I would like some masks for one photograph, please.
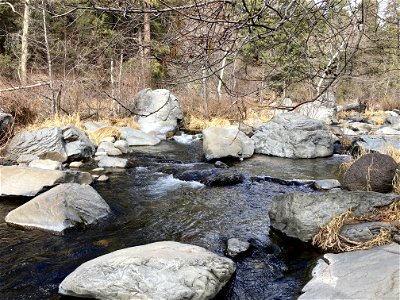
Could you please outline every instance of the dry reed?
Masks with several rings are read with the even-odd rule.
[[[370,222],[374,221],[385,222],[400,222],[400,201],[395,201],[389,206],[374,210],[370,214],[358,217],[356,216],[350,211],[344,213],[339,216],[334,217],[326,226],[321,227],[319,232],[313,237],[312,244],[325,251],[340,252],[345,252],[370,249],[376,246],[387,244],[392,242],[391,231],[382,227],[379,234],[370,240],[362,242],[353,241],[341,235],[340,232],[343,226],[347,224],[353,224],[366,221]]]

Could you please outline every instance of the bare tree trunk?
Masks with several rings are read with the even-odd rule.
[[[114,59],[111,59],[110,68],[110,72],[111,90],[111,96],[113,100],[112,110],[113,110],[112,114],[115,115],[116,115],[117,107],[117,103],[115,99],[115,92],[114,75]]]
[[[209,114],[208,109],[208,95],[207,78],[207,69],[204,65],[202,72],[203,72],[202,77],[203,93],[204,109],[204,113],[207,118],[208,118]]]
[[[53,114],[59,113],[58,112],[58,107],[57,100],[55,94],[53,79],[52,72],[52,63],[49,45],[47,32],[46,11],[46,4],[44,0],[42,0],[42,5],[43,25],[44,36],[46,51],[47,56],[48,70],[49,86],[51,90],[52,95],[51,100],[52,98],[52,110]]]
[[[27,70],[28,48],[28,36],[29,32],[30,12],[30,0],[25,0],[25,4],[23,20],[23,26],[21,42],[21,47],[20,68],[20,80],[22,85],[26,85],[27,81]]]
[[[151,41],[151,36],[150,21],[150,17],[149,13],[144,13],[143,16],[143,65],[145,78],[144,78],[146,83],[150,85],[150,63]],[[143,0],[144,7],[146,8],[150,6],[149,4],[149,0]]]
[[[121,86],[123,67],[123,58],[124,56],[122,51],[121,50],[119,65],[118,85],[118,95],[120,102],[122,99],[122,93]],[[118,103],[117,108],[117,112],[119,115],[121,106]]]
[[[218,84],[217,88],[218,98],[220,99],[222,94],[222,90],[221,92],[222,86],[224,73],[226,65],[227,55],[228,57],[228,50],[224,51],[224,55],[223,59],[221,63],[221,68],[219,76]]]

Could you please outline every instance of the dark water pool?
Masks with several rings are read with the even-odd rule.
[[[272,170],[271,166],[285,172],[286,166],[272,163],[270,158],[261,173],[261,162],[256,159],[257,170],[253,169],[250,161],[240,164],[235,164],[231,167],[247,174],[244,183],[228,187],[206,187],[196,182],[183,182],[170,175],[179,170],[210,168],[209,164],[202,162],[201,145],[180,145],[173,142],[164,142],[160,147],[142,147],[129,156],[134,167],[123,172],[111,173],[109,183],[93,185],[113,209],[111,216],[88,228],[71,230],[59,236],[36,230],[26,231],[8,227],[4,222],[5,215],[23,203],[27,199],[9,199],[0,201],[0,299],[68,299],[57,294],[59,283],[71,272],[82,263],[99,256],[119,249],[164,240],[171,240],[199,245],[223,256],[227,239],[234,237],[250,241],[252,246],[247,254],[236,259],[237,273],[216,299],[295,299],[307,277],[310,266],[318,255],[315,250],[300,242],[286,238],[269,229],[268,213],[273,195],[298,190],[313,192],[305,186],[285,186],[268,182],[252,182],[249,178],[253,175],[279,175],[278,170]],[[310,161],[311,164],[330,166],[326,173],[332,178],[330,168],[337,168],[338,158]],[[293,178],[300,178],[301,172],[296,175],[292,172]],[[307,178],[312,177],[311,171],[307,171]]]

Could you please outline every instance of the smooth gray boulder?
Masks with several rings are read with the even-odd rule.
[[[147,133],[133,128],[127,127],[119,127],[119,129],[121,133],[121,139],[126,140],[129,146],[153,146],[158,144],[162,141],[161,140],[152,134]]]
[[[235,265],[230,259],[219,256],[201,247],[176,242],[164,241],[141,246],[123,249],[101,256],[85,263],[80,266],[63,280],[59,287],[59,292],[65,295],[103,299],[161,299],[166,300],[191,299],[196,300],[213,298],[229,280],[235,270]]]
[[[29,229],[35,228],[55,232],[63,232],[65,229],[77,226],[89,225],[106,216],[111,212],[110,208],[101,196],[89,185],[82,185],[75,183],[68,183],[59,185],[33,199],[8,213],[5,219],[6,223]]]
[[[129,145],[127,141],[123,140],[119,140],[114,142],[114,147],[118,149],[124,154],[128,153],[129,151]]]
[[[269,122],[259,128],[254,134],[252,138],[255,148],[255,153],[265,154],[275,156],[293,158],[311,158],[332,156],[333,152],[333,137],[322,121],[311,119],[296,113],[283,113],[276,116]]]
[[[135,96],[133,111],[137,114],[136,119],[141,131],[148,133],[153,132],[158,135],[165,137],[167,132],[176,130],[179,121],[183,119],[183,114],[178,100],[169,90],[163,89],[158,89],[154,90],[148,89],[144,89]]]
[[[52,170],[61,170],[62,168],[62,163],[58,161],[55,161],[47,159],[41,160],[43,159],[35,159],[30,162],[28,166],[32,168],[36,168]]]
[[[305,242],[311,241],[314,235],[318,233],[321,226],[327,225],[333,217],[338,216],[350,210],[357,216],[368,213],[377,208],[388,205],[397,200],[400,200],[400,196],[392,194],[384,194],[373,192],[355,192],[338,191],[326,193],[313,193],[293,192],[275,196],[272,200],[272,206],[269,214],[272,227],[279,230],[287,235],[291,237],[297,238]]]
[[[101,150],[105,150],[103,152],[106,152],[107,155],[114,156],[122,155],[122,151],[115,147],[113,142],[101,142],[98,148],[97,152],[102,152]]]
[[[49,188],[62,183],[73,183],[88,184],[92,183],[92,179],[90,173],[84,172],[70,171],[50,170],[17,166],[0,166],[0,196],[35,196],[39,193]]]
[[[299,300],[332,299],[361,299],[366,300],[385,299],[389,300],[400,299],[399,271],[400,253],[400,246],[393,242],[392,244],[376,247],[369,250],[365,250],[336,254],[325,254],[323,259],[318,260],[316,267],[312,271],[313,278],[306,284],[302,290],[303,294],[298,298]]]
[[[236,127],[232,126],[233,127],[210,127],[204,130],[203,131],[203,149],[205,156],[207,160],[230,157],[243,158],[248,158],[252,156],[254,152],[254,142],[247,136]]]
[[[110,168],[126,168],[128,163],[128,161],[127,159],[112,157],[104,156],[100,156],[100,160],[98,161],[98,165],[99,167]]]
[[[5,156],[12,160],[17,160],[20,155],[25,154],[32,154],[38,156],[42,159],[49,159],[63,162],[67,160],[68,156],[65,150],[62,129],[59,127],[53,127],[49,128],[45,128],[34,131],[26,131],[18,133],[15,135],[5,149]]]

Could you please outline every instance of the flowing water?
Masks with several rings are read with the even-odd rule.
[[[252,180],[252,176],[270,176],[288,179],[305,179],[336,178],[339,165],[343,157],[309,160],[295,160],[258,156],[239,163],[231,162],[231,169],[245,173],[245,181],[238,185],[222,187],[207,187],[198,182],[187,182],[176,179],[175,174],[187,170],[202,170],[213,166],[202,161],[201,141],[187,145],[168,141],[154,147],[138,147],[129,157],[132,168],[123,171],[111,173],[109,182],[93,185],[112,208],[112,214],[97,224],[84,229],[73,229],[59,236],[36,230],[26,231],[8,227],[4,222],[5,215],[28,199],[12,198],[0,201],[0,299],[71,299],[57,294],[59,283],[79,265],[98,256],[123,248],[165,240],[172,240],[202,246],[220,255],[224,254],[227,239],[234,237],[250,241],[251,245],[250,251],[235,259],[237,270],[231,281],[216,298],[221,299],[292,299],[297,297],[308,276],[310,268],[318,253],[307,245],[285,237],[269,229],[268,213],[273,195],[298,190],[312,192],[307,186],[283,185],[266,181],[259,182]]]

